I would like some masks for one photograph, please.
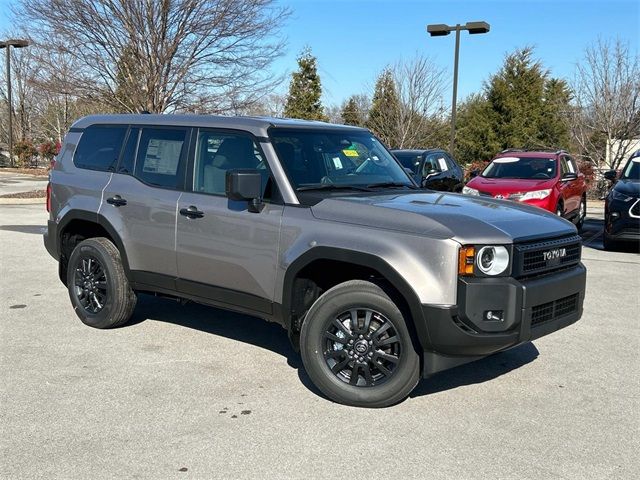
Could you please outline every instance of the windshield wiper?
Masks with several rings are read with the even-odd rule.
[[[297,187],[295,191],[301,192],[301,191],[324,190],[353,190],[369,192],[372,190],[366,186],[362,185],[361,186],[355,185],[348,185],[326,184],[313,184],[311,185],[305,185]]]
[[[367,187],[370,188],[380,188],[401,187],[406,187],[412,189],[416,189],[420,188],[414,185],[413,185],[400,182],[381,182],[379,183],[368,184]]]

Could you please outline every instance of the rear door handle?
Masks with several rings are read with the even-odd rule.
[[[187,217],[191,219],[201,218],[204,217],[204,212],[199,210],[196,206],[191,205],[190,207],[180,209],[179,213],[182,215]]]
[[[111,197],[106,200],[106,202],[117,207],[123,206],[127,204],[127,201],[119,195],[114,195],[116,196]]]

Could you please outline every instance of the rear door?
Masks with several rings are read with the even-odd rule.
[[[119,166],[105,190],[103,203],[100,212],[118,232],[124,244],[129,266],[136,282],[174,289],[177,272],[175,245],[176,209],[184,184],[187,154],[191,129],[180,127],[131,127]]]
[[[252,310],[270,313],[274,292],[278,246],[283,205],[275,201],[276,193],[263,155],[252,136],[244,132],[213,129],[199,129],[193,157],[189,170],[192,174],[186,190],[178,202],[177,237],[178,289],[187,294],[211,299],[224,304],[243,305]],[[226,172],[232,169],[257,169],[263,173],[263,183],[265,207],[260,213],[248,212],[247,201],[232,201],[225,196],[225,184]]]
[[[422,169],[422,185],[427,188],[440,191],[447,191],[450,189],[451,177],[448,165],[442,152],[435,152],[426,154],[424,163]]]

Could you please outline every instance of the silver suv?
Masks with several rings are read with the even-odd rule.
[[[581,261],[581,240],[572,224],[538,208],[487,198],[420,190],[387,149],[366,129],[313,122],[263,118],[155,115],[107,115],[82,118],[71,127],[50,176],[48,203],[50,214],[45,241],[49,253],[59,261],[59,274],[78,316],[87,325],[101,329],[122,325],[132,316],[138,292],[157,293],[242,312],[281,324],[300,353],[310,378],[327,397],[344,404],[372,407],[388,406],[404,399],[421,378],[532,340],[574,323],[582,315],[586,273]]]

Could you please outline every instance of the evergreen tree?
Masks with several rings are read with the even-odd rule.
[[[390,147],[394,147],[398,142],[398,121],[400,104],[392,71],[386,68],[379,76],[376,83],[367,125],[378,137]]]
[[[571,94],[565,81],[551,78],[548,72],[539,61],[533,58],[533,50],[527,47],[516,51],[506,56],[503,66],[485,85],[483,94],[473,96],[461,105],[458,119],[456,155],[459,161],[465,163],[478,160],[489,160],[499,151],[509,148],[569,148],[568,125],[566,121]]]
[[[341,111],[341,115],[343,123],[347,125],[362,126],[361,118],[355,98],[352,95],[344,104]]]
[[[326,120],[321,102],[322,89],[320,78],[317,71],[317,60],[311,53],[310,49],[305,48],[297,59],[298,65],[298,71],[292,73],[292,77],[284,111],[284,117],[312,120]]]

